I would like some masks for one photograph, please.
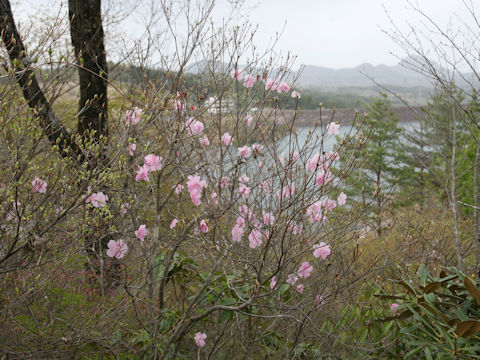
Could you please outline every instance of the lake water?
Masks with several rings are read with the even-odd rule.
[[[284,152],[289,153],[295,151],[299,151],[306,146],[307,142],[311,143],[307,146],[312,150],[323,152],[335,151],[338,147],[338,144],[336,136],[326,134],[325,129],[320,127],[312,128],[303,127],[301,128],[296,128],[297,134],[296,136],[286,136],[279,141],[278,145],[279,153]],[[340,140],[345,138],[348,134],[352,136],[356,134],[357,130],[350,125],[340,126],[338,136]],[[402,123],[398,123],[398,126],[407,132],[410,132],[417,129],[420,129],[420,122],[404,122]],[[398,139],[403,143],[407,143],[407,140],[403,136]]]

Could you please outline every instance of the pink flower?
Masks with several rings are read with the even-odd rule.
[[[205,220],[201,220],[200,223],[200,228],[201,232],[206,233],[208,233],[209,229],[209,228]]]
[[[332,178],[332,174],[330,171],[326,171],[322,170],[316,175],[315,180],[316,185],[320,186],[328,184],[331,180]]]
[[[106,205],[106,201],[108,200],[108,196],[106,195],[102,192],[99,192],[91,194],[85,201],[87,203],[91,203],[92,206],[96,208],[103,207]]]
[[[135,179],[136,181],[140,181],[143,180],[148,182],[149,180],[148,175],[149,171],[145,164],[144,166],[140,167],[139,165],[138,170]]]
[[[251,88],[255,82],[256,78],[251,75],[247,74],[244,79],[244,81],[243,83],[246,88]]]
[[[270,282],[270,288],[272,291],[275,287],[276,285],[276,278],[277,277],[273,276]]]
[[[298,276],[294,274],[289,274],[287,278],[287,283],[288,283],[293,286],[298,280]]]
[[[189,135],[196,135],[200,134],[203,130],[204,128],[204,124],[201,122],[196,120],[192,117],[191,117],[185,122],[184,127],[184,129],[186,129]]]
[[[316,153],[313,157],[307,160],[307,167],[311,172],[315,172],[316,171],[320,161],[320,154],[318,153]]]
[[[164,158],[157,156],[153,154],[150,154],[144,157],[144,167],[149,171],[154,171],[161,170],[162,166],[161,162]]]
[[[283,92],[288,92],[290,90],[290,86],[285,82],[281,82],[276,88],[277,92],[280,94]]]
[[[256,221],[255,219],[255,215],[253,210],[248,208],[246,205],[241,205],[239,208],[239,212],[242,217],[249,220],[252,223]]]
[[[266,80],[265,86],[265,90],[272,90],[272,91],[276,89],[277,87],[277,85],[274,80],[269,78],[269,79]]]
[[[310,275],[313,269],[313,267],[308,263],[310,262],[303,262],[300,267],[297,273],[300,278],[308,278]]]
[[[202,146],[206,146],[210,145],[210,144],[209,140],[207,136],[205,136],[199,139],[200,143]]]
[[[293,236],[294,235],[301,234],[303,231],[303,226],[301,223],[300,225],[295,222],[293,220],[288,223],[288,227],[291,231]]]
[[[144,239],[148,234],[149,233],[147,228],[145,224],[143,224],[139,226],[138,230],[135,231],[135,235],[139,240],[143,241]]]
[[[273,225],[275,221],[275,217],[271,213],[267,212],[263,212],[263,223],[268,226]]]
[[[313,224],[318,222],[322,222],[325,223],[327,218],[323,215],[322,211],[323,203],[322,201],[317,201],[308,207],[306,213],[310,218],[310,222]]]
[[[320,256],[324,261],[331,253],[331,251],[330,246],[323,242],[320,242],[320,243],[313,246],[314,250],[313,255],[315,258],[319,258]]]
[[[205,340],[207,337],[208,336],[204,333],[197,332],[194,338],[195,342],[198,347],[203,347],[206,345],[206,341]]]
[[[251,153],[251,148],[247,146],[243,146],[243,147],[238,148],[238,155],[243,158],[247,158],[250,157]]]
[[[240,242],[243,236],[244,232],[244,230],[242,226],[238,224],[234,224],[236,225],[233,227],[231,232],[232,236],[232,241],[236,242]]]
[[[175,103],[175,110],[181,112],[183,112],[184,111],[186,107],[185,104],[183,104],[180,100],[176,100]]]
[[[221,138],[223,143],[227,146],[229,146],[231,145],[233,140],[232,136],[227,133],[224,133]]]
[[[125,122],[129,123],[133,125],[137,124],[140,120],[141,112],[142,114],[142,109],[140,109],[137,107],[135,107],[133,111],[129,110],[126,111],[125,114],[124,118]]]
[[[129,146],[129,152],[130,156],[133,156],[134,152],[136,149],[136,144],[134,143],[130,143]]]
[[[280,189],[277,193],[277,197],[280,199],[285,199],[295,194],[295,186],[294,184],[290,184],[285,186],[284,186],[280,192]]]
[[[242,69],[237,69],[239,70],[235,70],[230,73],[230,74],[232,78],[232,79],[236,80],[240,80],[242,79],[242,75],[243,71]]]
[[[337,200],[338,205],[341,206],[345,204],[346,203],[347,195],[342,192],[341,192],[338,197]]]
[[[304,284],[299,284],[299,286],[298,284],[296,288],[297,292],[299,292],[301,294],[303,294],[304,288]]]
[[[192,202],[197,206],[200,205],[201,201],[202,190],[206,185],[205,181],[201,180],[200,176],[196,175],[192,176],[188,176],[187,187],[188,191],[189,191]]]
[[[328,199],[330,198],[325,198],[323,201],[323,205],[327,211],[332,211],[336,206],[336,201],[334,200]]]
[[[325,303],[324,299],[322,295],[317,295],[316,298],[316,306],[317,308],[321,308],[324,304]]]
[[[176,225],[178,221],[177,218],[174,218],[171,222],[169,226],[170,229],[173,229]]]
[[[213,202],[217,205],[218,205],[218,194],[215,192],[214,192],[211,194],[211,198]]]
[[[224,176],[224,177],[221,178],[220,183],[220,187],[223,188],[228,187],[229,183],[229,182],[228,178]]]
[[[291,94],[291,97],[294,98],[300,99],[301,98],[301,94],[298,92],[294,90],[293,90]]]
[[[177,184],[177,186],[175,188],[175,192],[176,194],[180,194],[184,187],[182,184]]]
[[[44,193],[46,192],[47,184],[47,182],[42,179],[38,177],[35,177],[35,179],[31,181],[31,185],[32,189],[33,192]]]
[[[249,180],[249,177],[246,175],[244,174],[240,176],[239,181],[240,183],[247,184]]]
[[[248,198],[250,194],[251,190],[250,187],[249,187],[243,183],[241,183],[239,187],[239,192],[242,196],[242,198]]]
[[[250,248],[254,249],[262,244],[262,239],[263,235],[262,234],[259,230],[255,229],[251,231],[251,232],[249,235],[249,244]]]
[[[255,154],[257,154],[261,152],[263,150],[264,146],[260,144],[255,144],[257,143],[253,144],[252,145],[252,149]]]
[[[246,118],[247,126],[251,126],[250,125],[253,120],[253,117],[250,115],[249,114]]]
[[[331,123],[327,125],[326,130],[327,128],[327,133],[330,135],[338,135],[339,133],[339,129],[340,125],[336,123],[332,122]]]
[[[108,249],[106,253],[109,257],[120,259],[124,257],[128,250],[128,247],[126,243],[121,239],[120,239],[116,241],[114,240],[110,240],[107,245]]]
[[[390,309],[395,316],[398,311],[397,309],[399,306],[399,304],[395,303],[393,303],[390,305]]]

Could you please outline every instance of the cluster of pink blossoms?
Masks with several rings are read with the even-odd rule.
[[[227,146],[230,146],[233,142],[233,137],[228,133],[224,133],[221,138],[222,142]]]
[[[116,241],[114,240],[110,240],[107,245],[108,249],[106,253],[109,257],[120,259],[124,257],[128,250],[128,247],[126,243],[121,239],[120,239]]]
[[[192,117],[189,117],[185,123],[184,125],[184,129],[188,132],[189,135],[196,135],[201,134],[204,128],[204,124],[201,122],[197,120]]]
[[[199,347],[203,347],[206,345],[206,341],[207,336],[205,333],[197,332],[195,335],[194,340],[197,346]]]
[[[32,191],[35,192],[41,193],[45,193],[46,191],[47,186],[47,182],[44,180],[38,177],[35,177],[31,182]]]
[[[308,159],[306,165],[307,169],[311,171],[311,172],[315,172],[318,170],[328,171],[330,167],[335,161],[339,160],[339,156],[337,152],[332,152],[332,151],[325,155],[318,153],[315,154],[312,158]]]
[[[314,224],[315,223],[325,223],[327,220],[327,213],[332,211],[337,205],[341,206],[346,203],[347,196],[343,192],[338,196],[337,201],[328,198],[328,197],[322,200],[317,201],[311,204],[307,209],[306,213],[309,217],[310,223]]]
[[[244,77],[244,73],[243,69],[239,69],[231,72],[230,75],[233,80],[241,81],[243,78],[243,85],[247,88],[251,88],[260,77],[259,75],[253,76],[255,75],[246,74]],[[276,91],[280,94],[289,92],[291,90],[291,86],[287,83],[283,81],[279,81],[269,78],[265,80],[265,90]],[[301,96],[299,92],[293,90],[290,97],[299,99]]]
[[[338,135],[339,133],[339,129],[340,125],[336,123],[332,122],[328,124],[326,128],[329,135]]]
[[[138,123],[139,123],[141,114],[142,114],[142,109],[140,109],[137,107],[136,106],[132,112],[132,110],[128,110],[125,112],[124,119],[127,124],[131,124],[134,125]]]
[[[238,155],[243,158],[245,159],[249,157],[250,157],[251,153],[252,152],[250,147],[245,145],[246,146],[240,147],[238,149]]]
[[[139,240],[143,241],[146,236],[147,236],[149,232],[145,224],[143,224],[139,226],[138,230],[135,231],[135,235]]]
[[[162,162],[163,158],[159,156],[157,156],[153,154],[150,154],[144,157],[144,164],[141,168],[139,165],[135,180],[138,181],[144,180],[145,181],[149,181],[148,174],[149,176],[149,172],[152,172],[157,171],[162,169]]]
[[[206,182],[200,178],[201,177],[196,174],[192,176],[188,176],[187,187],[188,191],[189,191],[192,202],[197,206],[201,204],[201,200],[202,192],[203,188],[206,186]]]
[[[207,233],[209,232],[209,228],[205,220],[201,220],[200,223],[200,231],[203,233]]]
[[[90,203],[93,207],[97,208],[106,206],[105,205],[108,200],[108,196],[106,195],[102,192],[96,192],[98,193],[93,193],[89,196],[87,197],[85,201],[86,203]]]
[[[269,237],[269,231],[263,227],[266,226],[270,226],[274,224],[275,218],[270,212],[263,212],[263,224],[257,220],[253,210],[244,205],[239,206],[239,215],[236,220],[236,222],[231,232],[232,236],[232,241],[236,242],[240,242],[244,234],[248,222],[252,230],[251,231],[248,237],[250,248],[254,249],[262,245],[263,239]]]
[[[136,144],[134,143],[130,143],[129,146],[129,155],[132,156],[134,155],[134,151],[136,150]]]

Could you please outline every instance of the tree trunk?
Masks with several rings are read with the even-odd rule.
[[[59,122],[38,83],[29,58],[22,40],[15,24],[9,0],[0,0],[0,35],[5,46],[17,81],[29,106],[35,113],[49,141],[53,145],[58,145],[59,151],[62,156],[72,156],[76,159],[80,154],[80,159],[83,163],[84,159],[80,150],[67,130]]]
[[[98,141],[101,136],[108,136],[107,116],[108,106],[107,92],[108,80],[108,69],[104,44],[104,34],[102,25],[101,8],[101,0],[69,0],[69,14],[72,43],[74,47],[79,71],[80,91],[78,129],[78,133],[82,135],[86,135],[92,131],[95,131],[94,139]]]

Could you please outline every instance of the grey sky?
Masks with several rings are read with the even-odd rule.
[[[407,22],[417,26],[420,17],[408,7],[406,0],[245,0],[244,17],[254,24],[259,24],[259,30],[256,39],[258,48],[266,47],[276,32],[284,31],[276,48],[284,53],[289,51],[298,56],[298,64],[311,64],[334,68],[351,67],[367,62],[376,65],[381,63],[391,65],[395,64],[399,61],[389,53],[393,52],[401,57],[405,55],[382,30],[391,27],[383,6],[386,8],[393,20],[405,32],[408,28]],[[418,6],[443,27],[450,21],[455,25],[462,19],[468,18],[461,0],[418,0]],[[47,4],[52,11],[59,8],[60,1],[44,0],[24,0],[14,3],[14,13],[16,17],[25,19],[32,5],[41,7]],[[214,17],[217,21],[224,15],[226,0],[217,0],[217,8],[214,13]],[[109,0],[109,2],[121,4],[122,0]],[[480,11],[479,4],[476,11]]]
[[[381,63],[392,65],[399,61],[389,53],[393,52],[402,57],[402,52],[382,30],[392,27],[385,12],[384,5],[393,20],[404,30],[408,30],[407,21],[418,26],[420,17],[410,9],[406,1],[402,0],[258,0],[247,0],[247,5],[254,9],[248,14],[251,22],[260,24],[259,39],[265,44],[268,40],[268,35],[282,30],[286,21],[285,29],[278,45],[283,50],[289,50],[298,55],[300,63],[319,65],[333,68],[352,67],[367,62],[376,65]],[[457,15],[464,19],[468,18],[461,0],[419,0],[418,4],[426,13],[441,24],[446,25],[451,18],[453,24],[458,23]],[[480,3],[477,10],[480,11]]]

